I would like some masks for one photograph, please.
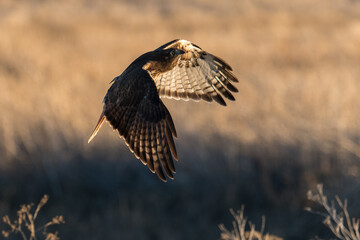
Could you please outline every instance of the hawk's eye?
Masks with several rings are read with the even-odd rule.
[[[175,56],[175,50],[172,50],[170,53],[171,58],[172,57]]]

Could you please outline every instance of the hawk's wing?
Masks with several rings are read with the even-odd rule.
[[[231,100],[235,100],[231,92],[236,92],[238,91],[230,82],[238,82],[237,78],[231,73],[232,69],[230,66],[221,59],[211,54],[204,51],[199,47],[186,40],[174,40],[158,48],[159,49],[177,48],[186,51],[179,60],[177,65],[171,70],[162,74],[154,80],[155,82],[160,96],[165,97],[179,99],[191,99],[198,100],[203,99],[207,101],[212,101],[213,99],[222,105],[226,105],[223,96]]]
[[[131,151],[141,160],[144,165],[148,165],[149,169],[154,172],[164,181],[166,180],[163,169],[169,178],[173,179],[173,174],[175,171],[172,154],[177,160],[177,154],[173,138],[173,134],[176,138],[176,131],[170,114],[165,106],[159,98],[155,84],[149,74],[145,71],[141,69],[133,74],[127,74],[126,78],[121,75],[114,79],[114,83],[109,89],[104,99],[104,107],[103,114],[110,123],[114,129],[118,130],[121,137],[123,137]],[[102,123],[104,117],[100,117],[98,125],[95,129],[93,136],[94,136]]]

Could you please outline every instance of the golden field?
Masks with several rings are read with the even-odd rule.
[[[321,221],[303,213],[306,191],[323,181],[324,187],[355,200],[359,198],[360,156],[360,43],[360,2],[335,0],[303,1],[228,0],[162,1],[41,1],[0,1],[0,119],[1,189],[0,214],[8,214],[21,203],[38,199],[46,192],[55,200],[49,212],[63,215],[69,219],[59,232],[63,239],[120,239],[216,239],[220,236],[217,225],[230,220],[228,208],[238,209],[244,203],[250,216],[266,215],[268,222],[266,230],[287,239],[305,239],[320,234]],[[121,139],[105,124],[90,145],[86,143],[102,110],[102,100],[112,79],[119,74],[138,56],[176,38],[182,38],[192,41],[207,51],[224,59],[230,64],[239,80],[236,100],[223,107],[215,103],[191,102],[164,100],[173,117],[179,136],[176,142],[180,159],[176,166],[178,171],[174,181],[163,184],[134,158]],[[360,215],[360,209],[354,205],[353,213]]]

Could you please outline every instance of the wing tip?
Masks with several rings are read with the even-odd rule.
[[[167,181],[168,179],[164,176],[165,177],[160,177],[157,173],[157,177],[162,181],[165,183],[169,181]],[[174,176],[169,176],[167,173],[166,175],[170,180],[174,180]]]

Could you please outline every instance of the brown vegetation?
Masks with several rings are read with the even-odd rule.
[[[235,219],[236,220],[232,222],[232,226],[233,228],[231,231],[227,229],[226,228],[223,224],[219,225],[219,227],[221,231],[221,240],[282,240],[284,239],[268,234],[264,234],[265,222],[265,217],[263,217],[262,224],[260,231],[255,230],[255,225],[248,221],[244,214],[244,208],[243,206],[240,210],[235,213],[233,209],[229,209],[231,213]],[[247,224],[248,222],[249,228],[248,230]]]
[[[23,240],[34,240],[38,239],[39,232],[41,232],[44,237],[44,239],[49,240],[59,240],[58,232],[53,233],[48,231],[48,227],[53,225],[64,224],[65,222],[63,216],[59,216],[53,217],[51,221],[49,221],[40,227],[35,224],[35,220],[37,219],[40,209],[46,204],[49,198],[47,195],[44,195],[33,212],[31,211],[33,204],[23,204],[17,212],[17,220],[11,221],[8,215],[3,216],[3,221],[7,226],[10,230],[2,230],[2,234],[5,238],[9,238],[11,234],[20,234]]]
[[[227,218],[227,208],[236,209],[245,203],[251,217],[266,214],[270,233],[286,238],[299,239],[314,236],[318,229],[302,212],[306,191],[322,181],[328,189],[358,198],[359,181],[360,101],[358,91],[360,87],[360,26],[358,1],[319,0],[275,1],[256,0],[190,1],[91,1],[87,0],[69,1],[5,1],[0,1],[0,170],[0,214],[4,215],[20,203],[37,199],[46,192],[54,196],[54,204],[46,214],[63,213],[71,223],[64,233],[65,238],[114,239],[121,234],[124,239],[197,239],[218,235],[216,226]],[[102,108],[101,102],[112,78],[121,73],[132,60],[141,54],[175,38],[182,38],[192,41],[230,63],[239,79],[237,101],[229,103],[226,108],[213,104],[164,100],[173,116],[179,137],[176,141],[180,161],[177,165],[176,180],[163,185],[132,156],[118,136],[105,126],[99,133],[97,139],[88,145],[87,140]],[[179,224],[193,223],[179,230]],[[104,227],[98,232],[94,231],[99,224]],[[287,221],[297,218],[297,223]]]
[[[337,239],[352,240],[359,240],[360,238],[359,228],[360,218],[351,218],[347,208],[348,203],[346,198],[343,202],[338,195],[335,196],[336,204],[334,200],[332,200],[329,202],[327,197],[324,193],[323,189],[323,185],[319,184],[315,192],[309,191],[307,195],[308,199],[316,203],[322,207],[320,211],[309,208],[305,209],[311,212],[318,214],[324,217],[323,224],[327,226],[336,237]]]

